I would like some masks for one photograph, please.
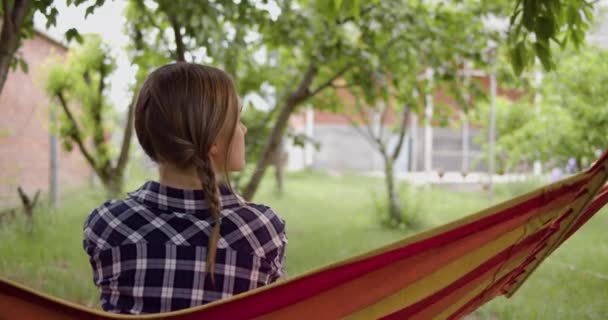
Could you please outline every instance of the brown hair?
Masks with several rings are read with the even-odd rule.
[[[135,129],[139,142],[148,156],[156,162],[166,162],[181,168],[195,167],[214,222],[213,230],[209,239],[206,270],[214,284],[214,266],[221,221],[219,190],[209,152],[216,139],[229,139],[225,159],[229,158],[230,143],[238,122],[238,99],[233,81],[230,76],[223,71],[212,67],[190,63],[179,62],[160,67],[149,75],[140,90],[135,109]],[[229,187],[228,175],[225,170],[224,175]]]

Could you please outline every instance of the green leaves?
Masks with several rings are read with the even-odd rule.
[[[510,48],[510,52],[511,60],[514,71],[517,75],[521,74],[524,68],[528,63],[529,60],[527,56],[528,51],[525,46],[525,42],[520,40],[514,47]]]
[[[584,159],[593,160],[596,156],[595,151],[605,149],[608,144],[608,136],[605,131],[608,126],[608,93],[603,86],[608,80],[608,51],[589,47],[576,54],[572,49],[557,55],[554,72],[545,74],[542,85],[538,90],[542,96],[541,105],[532,105],[533,98],[525,95],[517,102],[511,102],[499,99],[497,105],[497,124],[499,149],[508,150],[507,155],[506,169],[513,169],[518,162],[535,160],[550,161],[559,166],[564,165],[571,157],[584,164]],[[483,103],[476,117],[484,123],[488,116],[489,106]]]
[[[80,34],[76,28],[71,28],[67,30],[65,34],[67,41],[70,42],[73,40],[75,40],[79,43],[83,43],[83,38]]]
[[[584,43],[585,33],[593,19],[593,7],[594,1],[582,0],[518,0],[511,16],[509,34],[507,38],[512,65],[515,73],[519,76],[525,68],[534,64],[534,56],[540,60],[545,70],[550,71],[556,67],[552,53],[552,43],[558,44],[563,50],[569,42],[577,48]]]
[[[555,64],[552,58],[551,59],[550,45],[549,41],[545,40],[540,40],[535,43],[534,44],[536,55],[540,60],[545,70],[552,70],[555,68]]]
[[[105,2],[105,0],[96,0],[94,4],[88,6],[86,10],[85,17],[86,18],[91,14],[93,14],[96,8],[103,6]]]
[[[46,27],[47,29],[56,24],[56,18],[58,14],[58,10],[54,7],[52,7],[51,9],[50,7],[50,11],[47,15],[46,13],[45,15],[47,19]]]
[[[59,133],[64,142],[65,148],[71,148],[72,144],[95,135],[102,136],[104,131],[111,127],[111,121],[107,121],[112,115],[112,107],[106,100],[108,92],[106,82],[108,76],[112,73],[116,66],[111,56],[109,47],[102,42],[100,37],[96,35],[91,35],[84,38],[82,46],[72,48],[68,54],[67,61],[57,57],[49,63],[46,79],[46,91],[51,98],[57,99],[61,96],[64,100],[68,109],[75,108],[72,112],[73,119],[65,113],[60,119],[60,128]],[[103,145],[95,146],[98,156],[108,157],[107,153],[108,147]]]
[[[46,21],[45,26],[47,29],[56,25],[59,12],[53,0],[35,0],[32,5],[32,9],[28,11],[20,30],[15,31],[21,37],[20,40],[33,37],[34,33],[33,16],[38,13],[45,17]],[[78,6],[86,3],[88,6],[86,10],[85,18],[94,13],[95,9],[104,5],[105,0],[67,0],[66,3],[69,6],[73,5]],[[78,32],[76,28],[72,28],[66,31],[65,36],[68,42],[75,40],[79,43],[82,43],[83,39],[81,35]],[[21,64],[23,70],[27,70],[26,65]]]
[[[557,27],[555,19],[553,16],[541,16],[536,19],[537,31],[537,38],[540,40],[548,40],[553,37],[554,37],[557,31]]]
[[[29,68],[27,62],[23,59],[17,59],[19,66],[24,73],[28,73],[29,72]]]

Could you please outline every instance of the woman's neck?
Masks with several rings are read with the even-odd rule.
[[[194,167],[186,169],[181,169],[169,164],[159,164],[159,183],[173,188],[182,189],[202,189],[202,185]]]

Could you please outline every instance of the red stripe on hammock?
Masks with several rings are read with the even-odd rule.
[[[597,170],[602,169],[606,162],[607,164],[608,162],[608,148],[602,155],[592,166],[589,170],[589,171],[593,171]]]
[[[530,235],[520,242],[505,249],[462,277],[456,280],[447,286],[433,294],[407,307],[382,318],[384,320],[401,319],[405,319],[412,316],[440,300],[452,292],[481,276],[484,276],[487,271],[506,261],[517,252],[533,245],[544,237],[547,232],[549,232],[549,228],[544,228],[537,232]]]
[[[56,313],[64,314],[73,318],[74,319],[81,319],[85,320],[94,319],[109,319],[105,317],[98,317],[88,312],[60,304],[56,302],[13,286],[10,284],[0,280],[0,293],[9,295],[9,296],[24,300],[36,305],[39,305],[52,310],[60,310]],[[38,315],[43,319],[43,314]]]
[[[511,282],[516,279],[509,279],[509,275],[507,275],[497,282],[485,292],[475,297],[460,309],[451,315],[449,319],[458,319],[468,314],[494,297],[500,294],[503,286]],[[585,212],[581,216],[574,227],[570,230],[568,234],[560,244],[560,245],[583,225],[597,212],[608,203],[608,186],[605,186],[600,193],[593,201]],[[510,278],[516,278],[517,276]]]
[[[592,217],[601,209],[608,203],[608,186],[605,186],[600,193],[594,199],[586,210],[581,216],[576,223],[568,233],[562,242],[569,238],[573,234]]]

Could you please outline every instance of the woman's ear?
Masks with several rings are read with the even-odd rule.
[[[213,143],[210,149],[209,154],[210,157],[213,158],[217,157],[217,156],[219,152],[219,148],[217,144],[218,143]]]

